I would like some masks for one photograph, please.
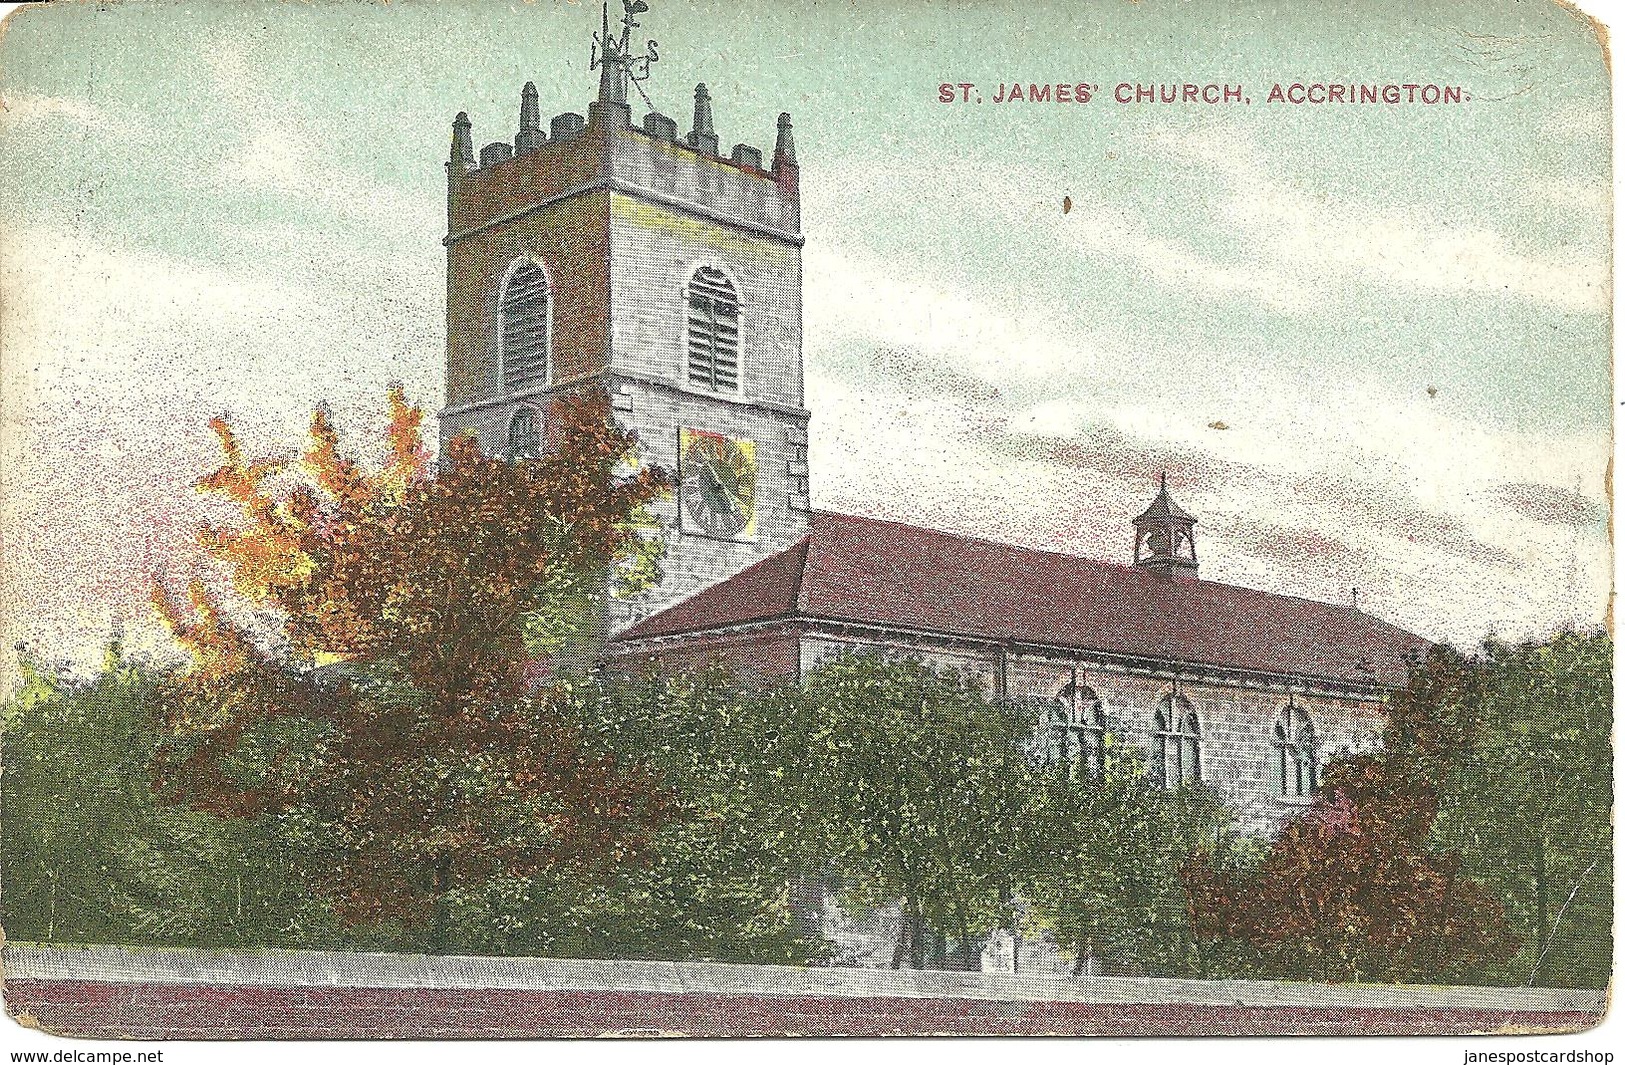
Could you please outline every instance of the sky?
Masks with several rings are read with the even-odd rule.
[[[1606,479],[1611,446],[1609,81],[1597,36],[1583,19],[1555,3],[982,2],[715,3],[651,0],[643,28],[660,42],[649,97],[686,130],[694,82],[707,82],[724,147],[740,140],[771,151],[776,114],[793,114],[803,193],[806,372],[814,504],[1127,562],[1131,527],[1165,470],[1177,501],[1197,516],[1202,578],[1359,606],[1431,639],[1522,638],[1603,619],[1611,576]],[[118,623],[136,644],[162,642],[146,603],[152,577],[187,573],[203,504],[189,486],[217,460],[207,418],[227,412],[255,451],[293,450],[316,404],[327,403],[358,447],[377,439],[390,380],[434,411],[444,397],[444,168],[452,116],[469,111],[477,145],[513,136],[523,81],[537,82],[543,114],[584,110],[597,81],[586,67],[597,8],[576,3],[48,4],[12,15],[0,40],[0,537],[5,644],[24,638],[47,657],[87,658]],[[1470,98],[1456,106],[1266,104],[1270,85],[1297,81],[1454,84]],[[1249,105],[1118,105],[1117,82],[1242,84]],[[1089,104],[993,103],[1000,82],[1099,84]],[[976,83],[982,103],[939,103],[940,83]]]

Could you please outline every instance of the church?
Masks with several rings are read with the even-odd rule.
[[[723,150],[706,85],[696,86],[689,129],[653,110],[634,125],[629,100],[657,55],[632,55],[633,18],[644,6],[630,1],[618,35],[606,16],[593,56],[601,78],[586,115],[564,111],[543,126],[535,85],[523,86],[516,131],[475,151],[470,117],[455,117],[447,175],[447,403],[440,415],[441,440],[471,432],[489,453],[522,458],[542,447],[549,402],[584,388],[603,388],[620,423],[637,434],[641,460],[675,471],[678,489],[655,507],[666,549],[661,583],[638,598],[611,603],[604,656],[616,665],[690,667],[721,660],[746,673],[794,677],[843,648],[918,655],[978,676],[991,697],[1028,700],[1047,755],[1082,780],[1101,772],[1107,735],[1138,744],[1162,785],[1201,781],[1223,790],[1246,821],[1269,826],[1312,798],[1320,766],[1336,751],[1375,743],[1384,702],[1429,643],[1357,609],[1212,582],[1198,576],[1196,518],[1176,504],[1165,480],[1133,525],[1133,555],[1120,565],[859,516],[812,509],[803,383],[801,177],[789,114],[779,115],[770,153],[744,142]]]

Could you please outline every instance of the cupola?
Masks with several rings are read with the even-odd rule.
[[[1135,531],[1134,564],[1166,578],[1193,580],[1197,578],[1198,564],[1194,544],[1194,526],[1198,521],[1178,505],[1168,493],[1167,474],[1162,473],[1159,492],[1144,512],[1134,519]]]

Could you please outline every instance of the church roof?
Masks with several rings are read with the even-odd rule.
[[[813,513],[808,537],[620,633],[616,643],[699,632],[774,619],[866,624],[938,634],[1396,688],[1404,683],[1407,657],[1430,647],[1426,640],[1351,608],[1203,580],[1173,580],[1137,569],[1059,553],[1007,545],[904,524],[827,512]]]

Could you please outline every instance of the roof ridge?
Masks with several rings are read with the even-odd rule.
[[[979,544],[1049,556],[1120,572],[1144,580],[1166,583],[1165,578],[1150,574],[1130,564],[1117,563],[1052,548],[1033,547],[914,524],[909,522],[819,509],[813,515],[900,527]],[[1349,605],[1289,593],[1275,592],[1220,580],[1200,579],[1192,583],[1208,587],[1221,588],[1301,602],[1359,615],[1387,624],[1393,624],[1367,612],[1358,610]]]

